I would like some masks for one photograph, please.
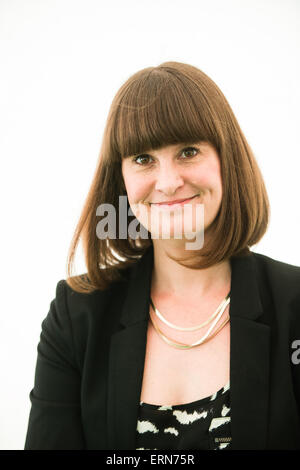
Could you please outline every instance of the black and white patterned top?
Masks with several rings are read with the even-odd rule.
[[[230,388],[228,382],[224,387],[211,396],[190,403],[177,405],[163,406],[156,405],[140,402],[139,415],[137,423],[136,442],[136,450],[157,449],[179,449],[202,450],[210,450],[229,449],[231,444],[230,413]]]

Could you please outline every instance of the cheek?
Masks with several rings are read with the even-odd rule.
[[[218,176],[215,171],[214,171],[210,168],[204,169],[202,168],[200,172],[191,174],[187,179],[192,185],[201,189],[205,191],[216,191],[216,190],[219,186],[219,180]]]
[[[146,181],[147,180],[139,175],[124,172],[123,175],[126,190],[129,202],[134,204],[139,202],[145,198],[147,193],[146,192],[147,186]]]
[[[222,187],[221,170],[218,162],[214,162],[214,163],[209,165],[205,168],[202,168],[198,175],[194,175],[193,178],[194,181],[199,187],[215,193],[216,194],[222,196]]]

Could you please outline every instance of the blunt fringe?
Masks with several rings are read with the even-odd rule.
[[[193,257],[182,259],[173,258],[183,265],[195,269],[206,268],[234,256],[249,255],[251,246],[256,244],[265,234],[269,221],[270,207],[264,181],[254,155],[225,96],[211,78],[193,65],[171,61],[152,67],[147,67],[130,76],[114,97],[108,115],[98,160],[92,181],[70,245],[67,262],[67,284],[77,292],[91,293],[96,290],[105,290],[114,282],[123,279],[128,268],[138,261],[152,243],[150,233],[148,239],[118,239],[98,239],[95,228],[101,217],[95,215],[99,204],[111,203],[116,209],[117,235],[119,230],[118,223],[119,195],[127,196],[122,174],[122,158],[165,146],[185,142],[206,141],[215,147],[220,159],[223,195],[219,211],[211,227],[215,237],[210,237],[201,250],[191,252]],[[73,275],[74,255],[81,240],[87,272],[81,275]],[[128,225],[135,218],[128,216]]]

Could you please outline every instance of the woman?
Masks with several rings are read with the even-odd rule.
[[[70,248],[68,278],[57,283],[56,296],[44,321],[39,344],[34,387],[30,392],[31,406],[25,449],[300,449],[300,267],[286,264],[250,250],[263,236],[268,226],[269,204],[263,179],[252,152],[227,101],[215,83],[204,73],[191,65],[175,62],[166,63],[141,70],[128,79],[115,96],[108,117],[98,165]],[[78,241],[82,239],[88,273],[80,276],[72,275],[71,268]]]

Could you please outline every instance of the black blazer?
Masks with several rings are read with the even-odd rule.
[[[114,283],[109,289],[88,294],[77,293],[70,288],[64,280],[59,281],[56,288],[56,296],[50,305],[50,311],[43,321],[37,357],[34,386],[30,393],[31,407],[25,445],[25,449],[104,449],[108,450],[135,449],[136,430],[144,365],[149,309],[149,300],[153,255],[152,246],[135,265],[126,271],[125,279]],[[297,350],[292,347],[293,342],[300,339],[300,267],[290,265],[251,251],[248,256],[231,258],[232,276],[231,280],[230,325],[230,381],[232,449],[300,449],[300,342]]]

